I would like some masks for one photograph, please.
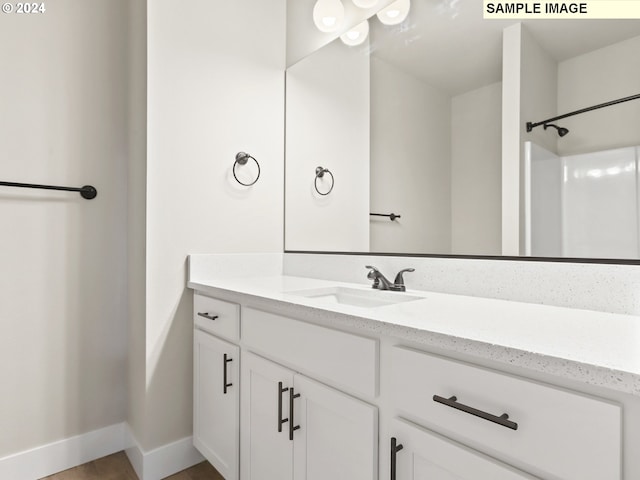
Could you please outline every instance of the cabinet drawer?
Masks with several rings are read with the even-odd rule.
[[[240,305],[220,300],[198,294],[194,294],[194,322],[196,327],[224,338],[235,341],[239,341],[240,333]],[[214,317],[218,318],[212,319]]]
[[[378,340],[363,337],[315,325],[246,307],[243,311],[243,342],[249,347],[279,362],[324,382],[340,387],[345,390],[371,397],[376,397],[378,390]]]
[[[485,369],[400,347],[393,347],[392,365],[394,404],[400,414],[471,446],[543,477],[583,480],[621,479],[621,407],[612,403]],[[506,412],[509,421],[517,424],[516,430],[494,423]],[[434,401],[436,395],[445,400],[455,396],[454,404],[463,410]],[[490,414],[488,419],[477,416],[478,411]],[[464,412],[465,406],[475,409],[472,413]]]
[[[396,479],[401,480],[449,479],[466,480],[536,480],[532,476],[501,463],[476,451],[451,441],[426,429],[421,428],[401,419],[394,419],[391,424],[391,435],[390,456],[396,460],[395,465]],[[394,464],[392,460],[391,470],[394,471]]]

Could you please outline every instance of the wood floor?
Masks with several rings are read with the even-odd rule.
[[[120,452],[79,466],[47,477],[40,480],[139,480],[124,452]],[[222,476],[207,462],[203,462],[181,472],[175,474],[166,478],[166,480],[224,480]]]

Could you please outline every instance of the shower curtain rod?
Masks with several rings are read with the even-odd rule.
[[[635,95],[629,96],[608,102],[585,108],[576,111],[561,115],[542,121],[533,123],[534,122],[526,122],[526,131],[531,132],[533,128],[542,125],[546,124],[550,122],[562,119],[594,110],[625,102],[637,99],[640,99],[640,93]]]

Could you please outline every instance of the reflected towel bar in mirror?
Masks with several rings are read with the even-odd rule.
[[[370,216],[374,216],[387,217],[391,220],[389,221],[395,221],[396,219],[401,218],[401,215],[392,213],[390,214],[370,213]]]

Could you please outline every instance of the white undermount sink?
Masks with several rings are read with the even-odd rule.
[[[371,308],[384,306],[416,300],[425,299],[423,297],[407,294],[403,292],[383,291],[371,289],[368,290],[339,286],[315,289],[303,290],[288,292],[290,294],[320,301],[323,303],[340,304],[366,308]]]

